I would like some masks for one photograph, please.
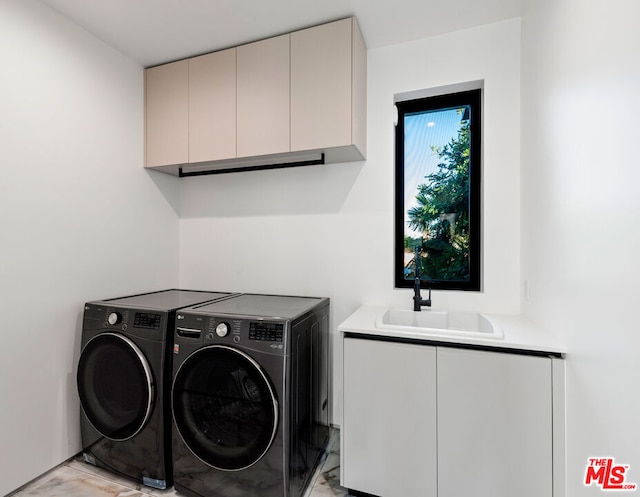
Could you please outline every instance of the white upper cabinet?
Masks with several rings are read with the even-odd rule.
[[[289,86],[290,72],[289,68],[290,34],[237,47],[237,78],[238,100],[237,110],[238,148],[238,157],[246,157],[286,152],[290,151]]]
[[[365,160],[366,152],[366,49],[355,19],[349,18],[229,49],[147,69],[145,73],[146,105],[146,165],[171,174],[278,165],[316,160],[323,154],[325,163]]]
[[[194,163],[213,160],[231,159],[237,157],[236,148],[236,48],[230,49],[188,59],[189,89],[189,103],[188,107],[189,121],[189,162]]]
[[[188,108],[189,95],[188,84],[188,64],[187,60],[183,60],[145,70],[145,128],[146,144],[145,163],[147,167],[161,166],[184,163],[188,161],[188,136],[189,128],[188,121],[189,117]]]
[[[291,33],[291,151],[300,151],[355,145],[364,159],[366,151],[366,138],[364,134],[366,114],[366,50],[355,19],[350,18]]]

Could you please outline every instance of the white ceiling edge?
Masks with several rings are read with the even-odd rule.
[[[242,44],[351,16],[357,17],[366,44],[369,49],[401,43],[518,17],[522,14],[524,0],[268,0],[40,0],[45,4],[143,66],[147,67]]]

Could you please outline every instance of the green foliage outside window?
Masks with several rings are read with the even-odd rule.
[[[469,119],[463,119],[460,123],[459,134],[443,147],[431,146],[431,151],[439,156],[438,171],[425,177],[427,181],[418,185],[417,205],[408,210],[408,225],[414,230],[423,233],[421,238],[405,237],[405,249],[413,254],[416,244],[420,244],[421,253],[420,262],[420,274],[429,279],[441,280],[465,280],[469,278],[469,158],[470,154],[469,137]],[[415,273],[415,261],[411,260],[408,276],[412,278]],[[459,109],[458,113],[462,114],[463,109]]]

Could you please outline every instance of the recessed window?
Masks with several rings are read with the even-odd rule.
[[[413,287],[417,261],[423,286],[438,289],[466,290],[479,291],[481,287],[480,221],[481,149],[481,89],[395,102],[399,116],[396,127],[396,167],[395,287]],[[415,256],[417,246],[420,254],[418,262]]]

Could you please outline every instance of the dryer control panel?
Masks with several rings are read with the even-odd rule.
[[[138,309],[132,309],[107,305],[100,303],[87,303],[84,308],[83,325],[83,330],[94,330],[98,333],[109,331],[145,338],[156,341],[162,341],[166,340],[168,313],[154,310]]]
[[[160,329],[161,325],[161,313],[143,312],[135,312],[134,317],[134,324],[133,324],[136,328],[149,329]]]

